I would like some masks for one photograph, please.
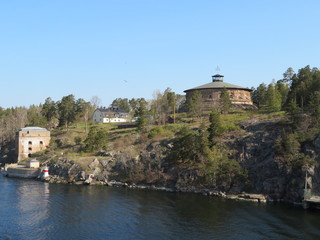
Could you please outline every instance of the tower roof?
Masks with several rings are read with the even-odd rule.
[[[243,90],[252,91],[251,89],[244,87],[243,87],[225,82],[224,82],[222,78],[225,76],[217,74],[213,76],[212,75],[213,81],[211,82],[206,84],[193,88],[183,91],[186,92],[194,90],[209,89],[224,89],[224,88],[228,89]]]
[[[40,132],[48,132],[48,130],[44,128],[38,127],[27,127],[19,129],[19,131],[25,131]]]

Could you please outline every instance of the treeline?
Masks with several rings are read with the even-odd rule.
[[[276,82],[274,81],[267,86],[261,83],[258,88],[254,90],[252,96],[253,100],[260,109],[268,111],[278,111],[282,110],[286,112],[290,123],[283,130],[280,137],[275,141],[275,148],[278,160],[282,162],[287,167],[291,169],[299,169],[303,167],[311,166],[315,164],[316,155],[308,153],[304,150],[312,146],[313,142],[320,133],[320,70],[315,67],[306,66],[306,67],[299,69],[296,74],[291,67],[283,74],[283,79]]]
[[[132,117],[136,117],[137,121],[138,129],[142,130],[146,125],[149,122],[155,123],[160,125],[164,124],[168,122],[168,118],[171,117],[175,122],[175,113],[183,110],[185,101],[185,96],[183,95],[177,94],[168,87],[164,92],[156,91],[154,94],[153,99],[148,101],[143,98],[134,98],[130,100],[126,98],[118,98],[113,101],[111,105],[127,111],[131,114]]]
[[[320,92],[320,70],[316,67],[311,69],[310,66],[306,66],[306,67],[299,69],[297,74],[292,68],[288,68],[286,72],[283,75],[283,79],[279,79],[276,83],[274,79],[268,86],[264,83],[260,84],[255,90],[253,87],[252,98],[253,102],[261,109],[271,111],[279,111],[281,110],[292,111],[292,108],[299,108],[299,111],[303,112],[308,111],[312,112],[317,103],[319,97],[318,96]]]
[[[67,128],[72,122],[79,121],[87,123],[93,112],[96,106],[92,103],[86,101],[81,98],[77,99],[72,95],[65,96],[60,100],[55,102],[49,97],[46,99],[44,104],[36,105],[32,105],[28,108],[24,107],[19,107],[4,109],[0,107],[0,145],[6,145],[14,140],[15,132],[19,129],[28,126],[34,126],[45,127],[50,129],[54,127],[63,126]]]

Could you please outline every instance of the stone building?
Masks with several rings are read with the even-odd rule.
[[[126,111],[119,109],[115,107],[112,107],[108,108],[100,108],[96,109],[93,115],[93,121],[96,123],[113,123],[128,122],[130,121],[129,117],[129,113]]]
[[[184,91],[186,94],[186,100],[188,101],[191,97],[194,92],[198,90],[201,94],[203,99],[203,105],[205,109],[210,109],[214,106],[218,106],[221,92],[225,88],[228,92],[233,106],[240,106],[245,108],[248,107],[248,108],[253,107],[253,103],[251,99],[251,89],[231,84],[223,81],[223,75],[215,74],[217,75],[212,76],[212,82],[193,88]]]
[[[36,152],[41,151],[46,149],[50,142],[50,131],[44,128],[36,127],[24,127],[26,128],[21,128],[16,134],[16,151],[18,159],[18,161],[23,160],[27,158],[32,157],[32,154]]]

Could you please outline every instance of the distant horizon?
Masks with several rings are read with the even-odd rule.
[[[58,0],[53,2],[25,1],[18,0],[13,2],[0,2],[0,22],[2,29],[2,36],[0,40],[0,81],[1,85],[0,106],[5,108],[35,105],[42,104],[48,96],[57,101],[70,94],[88,101],[94,96],[99,96],[102,106],[109,106],[115,98],[139,98],[152,99],[154,92],[158,90],[162,92],[168,87],[178,94],[184,94],[183,91],[210,82],[218,67],[226,82],[248,88],[255,87],[262,83],[269,84],[273,79],[278,80],[282,78],[282,74],[290,67],[297,71],[305,66],[320,67],[319,60],[320,50],[318,42],[320,35],[318,30],[320,1],[278,1],[258,2],[251,0],[241,2],[233,0],[226,2],[204,0],[200,2],[191,0],[181,1],[152,1],[142,0],[132,1],[128,0],[112,1],[95,0],[90,2],[74,0],[66,1]]]

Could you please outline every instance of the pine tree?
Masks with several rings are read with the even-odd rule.
[[[142,98],[138,100],[138,105],[139,105],[135,113],[135,117],[137,117],[137,128],[139,131],[143,131],[145,128],[147,120],[146,117],[147,110],[146,105],[147,107],[147,102]]]
[[[61,126],[65,125],[67,130],[68,130],[68,125],[73,122],[76,118],[77,111],[74,95],[71,94],[67,96],[64,96],[58,104],[59,120],[59,125]]]
[[[208,129],[209,135],[209,141],[211,146],[215,144],[215,140],[217,136],[219,136],[223,133],[223,129],[221,123],[220,114],[217,110],[213,110],[210,114],[209,118],[210,124]]]
[[[195,118],[200,118],[202,114],[203,108],[202,99],[202,95],[200,91],[194,91],[192,95],[187,104],[188,112],[190,117]]]
[[[84,150],[87,152],[92,152],[105,149],[107,145],[108,139],[108,132],[106,128],[95,126],[94,126],[90,128],[88,135],[84,142],[85,144]]]
[[[276,88],[274,82],[268,85],[268,87],[266,97],[266,110],[273,112],[274,111],[280,111],[281,109],[281,95],[277,89]]]
[[[49,97],[48,97],[43,105],[41,110],[41,114],[45,117],[50,126],[50,129],[53,125],[53,120],[58,117],[57,104]]]
[[[225,87],[221,92],[219,102],[219,106],[221,113],[226,114],[224,113],[228,113],[231,107],[232,103],[230,99],[229,93],[227,89]]]

